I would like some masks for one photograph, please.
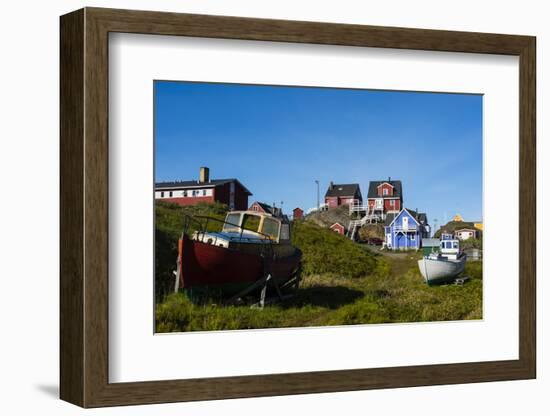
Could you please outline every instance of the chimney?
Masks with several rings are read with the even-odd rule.
[[[391,182],[391,178],[389,175],[388,180],[388,182]]]
[[[200,172],[199,181],[200,183],[204,183],[209,182],[209,168],[207,167],[200,167]]]
[[[330,181],[329,189],[332,190],[333,190],[334,185],[333,182],[334,181]]]

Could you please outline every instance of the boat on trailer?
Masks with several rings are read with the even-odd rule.
[[[425,282],[430,285],[444,283],[452,281],[461,273],[464,271],[467,256],[460,249],[459,241],[455,239],[444,239],[440,241],[439,252],[433,252],[418,261],[418,265],[420,272],[424,278]]]
[[[231,296],[235,299],[260,291],[262,292],[262,306],[265,299],[265,292],[268,286],[275,288],[279,297],[283,296],[281,290],[290,286],[298,288],[302,252],[291,244],[291,228],[287,218],[253,211],[232,211],[226,214],[225,220],[202,216],[184,217],[184,228],[178,243],[178,252],[175,289],[190,292],[214,291],[226,296]],[[214,228],[220,228],[221,222],[221,231],[208,231]]]

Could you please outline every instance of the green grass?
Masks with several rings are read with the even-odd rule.
[[[416,264],[420,254],[415,252],[381,256],[331,231],[308,222],[297,222],[293,224],[293,243],[303,251],[303,281],[295,296],[283,302],[266,306],[263,310],[252,309],[248,306],[222,306],[219,300],[209,299],[200,304],[192,303],[183,293],[171,294],[175,264],[177,239],[181,233],[183,212],[224,217],[226,210],[224,206],[200,206],[185,208],[164,204],[157,204],[157,274],[157,290],[162,277],[166,280],[165,292],[157,293],[156,332],[202,331],[360,324],[482,319],[482,262],[467,262],[464,274],[473,278],[463,286],[447,285],[429,287],[424,283]],[[167,263],[159,264],[159,259],[163,259]]]
[[[301,250],[303,254],[302,263],[303,271],[305,275],[318,274],[335,274],[342,278],[354,278],[384,272],[383,260],[344,237],[330,230],[309,222],[294,222],[292,229],[292,243]]]
[[[252,309],[248,306],[221,306],[210,303],[200,305],[191,303],[186,296],[180,293],[169,295],[165,301],[156,307],[156,332],[204,331],[219,330],[296,327],[384,323],[440,321],[482,319],[482,283],[480,262],[467,264],[466,274],[473,278],[463,286],[448,285],[426,286],[415,267],[416,258],[392,259],[392,269],[389,275],[343,279],[329,274],[306,276],[295,296],[281,303],[267,306],[262,310]]]

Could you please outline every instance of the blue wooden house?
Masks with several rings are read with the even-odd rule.
[[[388,214],[385,221],[385,245],[388,249],[395,250],[405,250],[410,249],[417,250],[422,247],[422,237],[429,237],[429,227],[426,214],[403,208],[398,214]]]

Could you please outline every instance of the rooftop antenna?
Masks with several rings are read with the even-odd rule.
[[[319,180],[315,180],[315,182],[317,186],[317,210],[320,210],[320,195],[319,184]]]

